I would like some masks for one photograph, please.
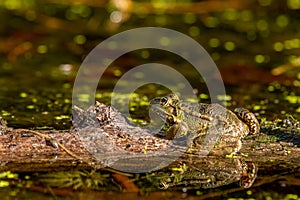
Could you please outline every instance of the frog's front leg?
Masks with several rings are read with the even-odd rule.
[[[169,128],[166,135],[166,139],[170,139],[182,137],[186,135],[187,135],[188,130],[187,126],[183,123],[181,124],[175,124]]]
[[[166,120],[166,121],[165,125],[170,127],[168,129],[166,132],[166,139],[170,139],[177,138],[184,136],[187,134],[188,130],[187,124],[179,119],[173,115],[169,115]]]
[[[166,135],[166,139],[170,140],[176,137],[177,132],[180,128],[180,125],[178,124],[174,124],[174,125],[170,127],[167,131]]]

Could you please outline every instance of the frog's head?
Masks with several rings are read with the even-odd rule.
[[[156,105],[156,108],[158,107],[157,105],[159,105],[161,111],[168,115],[179,116],[179,99],[177,95],[173,94],[169,94],[167,95],[162,97],[158,97],[151,100],[150,103],[151,106]]]
[[[182,121],[182,111],[180,108],[179,99],[177,95],[173,94],[169,94],[167,95],[162,97],[158,97],[151,100],[150,103],[150,111],[154,111],[155,114],[158,115],[160,120],[163,120],[164,125],[160,128],[166,132],[166,138],[169,139],[173,139],[173,138],[182,136],[181,132],[184,131],[185,134],[187,132],[181,127]],[[180,135],[177,135],[177,133],[180,128]],[[156,117],[152,117],[153,121],[157,119]]]

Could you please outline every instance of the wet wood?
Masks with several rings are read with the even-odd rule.
[[[83,146],[77,136],[77,132],[72,130],[58,131],[51,130],[47,131],[38,131],[53,138],[76,156],[71,155],[62,148],[56,148],[45,138],[33,133],[31,130],[5,128],[0,131],[0,171],[8,171],[6,170],[21,172],[44,171],[58,170],[93,169],[99,169],[105,167],[96,161]],[[259,169],[259,174],[275,174],[287,172],[293,173],[295,172],[299,173],[300,163],[299,157],[300,153],[300,149],[297,142],[299,140],[299,136],[297,133],[291,137],[291,141],[259,142],[258,139],[267,134],[261,133],[260,135],[248,137],[243,142],[241,153],[245,154],[244,159],[251,161],[257,164]]]
[[[0,171],[16,171],[21,172],[61,170],[99,168],[103,167],[102,165],[93,163],[90,155],[83,147],[78,139],[76,139],[76,132],[68,130],[69,131],[38,131],[49,136],[57,141],[78,157],[71,155],[62,148],[56,148],[45,138],[34,134],[31,130],[17,129],[8,129],[4,131],[1,131],[0,140]],[[77,158],[85,158],[84,161]]]

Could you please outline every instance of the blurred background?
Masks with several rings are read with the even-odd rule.
[[[72,99],[72,89],[77,72],[84,59],[94,47],[107,38],[123,31],[148,26],[169,28],[190,36],[202,45],[213,59],[221,73],[226,89],[226,96],[219,97],[229,109],[244,107],[254,112],[262,125],[270,125],[264,131],[276,135],[277,127],[284,142],[292,129],[296,141],[299,131],[300,101],[300,0],[205,0],[199,1],[189,0],[22,0],[0,0],[0,116],[8,122],[8,126],[16,128],[49,129],[71,129]],[[134,67],[144,63],[157,62],[171,66],[182,73],[191,83],[200,102],[210,103],[210,99],[205,83],[201,77],[196,75],[187,61],[169,52],[147,49],[142,49],[125,54],[117,59],[108,67],[100,81],[96,96],[97,100],[109,104],[114,86],[123,74]],[[8,188],[7,182],[0,181],[1,198],[14,199],[21,196],[25,199],[59,199],[55,193],[73,200],[71,184],[65,189],[53,191],[51,187],[31,187],[32,190],[41,191],[36,193],[27,190],[30,186],[30,176],[13,174],[8,171],[0,174],[0,178],[13,178],[14,184]],[[143,124],[149,122],[148,111],[149,99],[169,93],[168,88],[150,84],[139,87],[131,96],[130,109],[132,122]],[[257,190],[244,190],[236,188],[246,198],[254,197],[258,199],[299,199],[299,173],[286,182],[263,187],[256,186]],[[188,194],[182,190],[169,192],[145,193],[145,199],[172,198],[185,198]],[[79,173],[72,171],[75,175],[67,180],[75,182],[79,178],[86,180],[97,173],[85,171]],[[97,194],[116,198],[132,199],[131,193],[106,192]],[[92,189],[80,191],[78,199],[92,199],[99,198]],[[300,170],[295,159],[295,164],[280,162],[276,166],[289,166],[285,168]],[[120,191],[121,187],[114,184],[114,188],[104,187],[95,189]],[[112,94],[117,96],[121,105],[126,94]],[[62,172],[53,178],[44,180],[58,180],[67,172]],[[87,101],[89,94],[81,94],[80,101]],[[228,199],[238,199],[239,194],[229,194]],[[266,174],[266,184],[270,179],[267,170],[258,173]],[[195,198],[201,198],[202,190],[195,192]],[[113,178],[104,175],[103,183]],[[143,79],[146,74],[136,74],[137,78]],[[216,189],[211,194],[216,192],[222,195],[222,189]],[[144,181],[138,174],[133,179]],[[123,82],[123,87],[135,83]],[[279,168],[272,173],[282,173]],[[264,142],[270,142],[266,139],[260,139]],[[66,185],[66,181],[58,184]],[[181,87],[180,83],[174,87]]]
[[[299,118],[300,114],[300,14],[300,0],[279,1],[275,0],[205,0],[201,1],[185,0],[168,0],[164,1],[152,0],[104,0],[100,1],[84,0],[1,0],[0,5],[0,115],[13,127],[44,129],[68,129],[71,125],[70,120],[72,103],[71,98],[73,85],[77,71],[85,57],[97,44],[109,37],[122,31],[145,26],[164,27],[178,31],[188,35],[200,43],[209,53],[217,65],[222,75],[226,88],[227,95],[223,97],[229,109],[239,106],[248,108],[256,114],[260,120],[272,120],[284,118]],[[198,77],[193,77],[186,61],[166,52],[156,51],[149,49],[143,49],[138,51],[131,52],[116,60],[107,70],[101,82],[96,98],[105,103],[109,100],[113,86],[120,77],[128,70],[142,63],[153,62],[160,62],[182,70],[192,83],[201,102],[210,102],[205,83]],[[148,85],[139,89],[132,104],[132,118],[139,120],[147,120],[146,115],[139,110],[148,105],[144,103],[156,95],[168,93],[167,89]],[[82,95],[82,101],[89,97]]]

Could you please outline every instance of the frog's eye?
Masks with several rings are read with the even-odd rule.
[[[163,106],[167,104],[168,102],[168,98],[164,97],[162,97],[160,101],[161,105],[163,105]]]

